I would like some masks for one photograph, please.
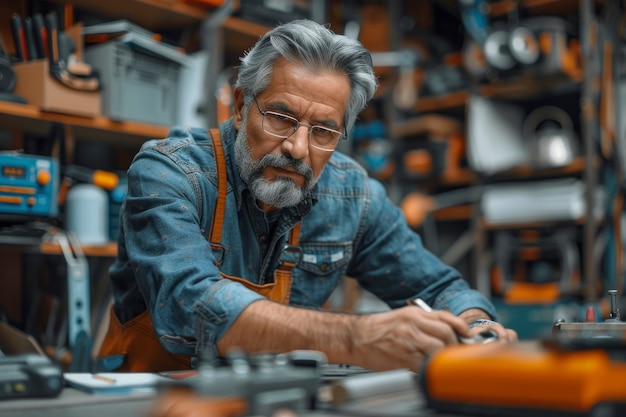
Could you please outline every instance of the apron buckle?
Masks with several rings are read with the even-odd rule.
[[[288,264],[294,265],[298,264],[301,259],[303,255],[303,251],[299,246],[289,245],[285,245],[282,250],[281,254],[279,258],[279,264],[282,266]]]
[[[218,266],[222,265],[224,258],[225,248],[222,244],[216,243],[211,243],[211,247],[215,258],[215,265]]]

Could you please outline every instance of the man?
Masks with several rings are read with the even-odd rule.
[[[152,371],[193,367],[202,355],[225,355],[232,347],[251,352],[286,352],[302,348],[323,351],[331,363],[348,363],[375,370],[402,368],[417,370],[424,356],[436,349],[457,342],[457,337],[479,332],[482,325],[491,325],[502,340],[516,339],[515,333],[492,321],[496,314],[490,302],[474,290],[453,270],[424,249],[418,236],[408,227],[401,211],[387,199],[382,184],[368,178],[364,170],[348,157],[334,151],[340,141],[345,140],[358,115],[373,95],[377,85],[369,53],[356,41],[334,33],[318,24],[307,20],[289,22],[268,32],[242,60],[234,95],[234,116],[212,134],[198,129],[173,128],[167,139],[146,143],[133,162],[128,173],[128,195],[122,209],[118,256],[110,271],[115,302],[109,332],[103,344],[102,355],[125,354],[123,370]],[[392,308],[388,312],[366,315],[339,314],[319,309],[344,276],[350,276]],[[406,303],[419,296],[436,310],[429,312]]]

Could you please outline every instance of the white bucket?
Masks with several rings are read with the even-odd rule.
[[[99,187],[91,184],[78,184],[71,187],[68,193],[66,203],[66,229],[76,235],[81,244],[92,245],[102,245],[108,243],[109,239],[108,234],[108,197],[105,191]]]

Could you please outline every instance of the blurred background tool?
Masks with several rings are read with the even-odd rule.
[[[0,152],[0,213],[22,216],[46,216],[53,217],[57,215],[58,207],[56,197],[59,187],[59,164],[55,158],[26,154],[16,151]]]
[[[409,390],[413,391],[417,388],[414,373],[407,370],[400,369],[392,371],[367,373],[345,377],[336,381],[328,387],[329,395],[331,404],[341,405],[361,400],[366,400],[375,397],[398,393]]]
[[[616,347],[610,343],[598,343],[595,348],[579,348],[554,340],[535,340],[513,343],[494,343],[486,345],[456,345],[443,348],[432,355],[425,363],[424,370],[420,375],[420,382],[430,408],[440,411],[461,414],[472,414],[498,416],[528,416],[532,415],[557,416],[621,416],[626,414],[626,384],[620,383],[626,379],[626,361],[623,347]]]
[[[205,358],[194,375],[159,384],[159,398],[170,398],[172,408],[156,410],[156,416],[168,417],[191,416],[191,410],[183,404],[189,403],[194,404],[196,410],[210,410],[217,400],[237,399],[250,411],[247,415],[272,416],[279,410],[287,410],[295,415],[316,408],[316,403],[322,365],[328,361],[322,352],[304,350],[281,354],[262,354],[248,355],[242,352],[234,350],[226,354],[226,362],[218,365],[216,358]],[[180,409],[181,414],[167,412],[175,409]],[[172,378],[176,378],[176,373],[171,373]]]
[[[63,386],[62,370],[60,366],[44,355],[34,354],[22,354],[20,355],[9,355],[0,357],[0,400],[7,399],[57,397],[61,393]]]
[[[68,192],[72,186],[79,183],[92,184],[108,191],[114,190],[119,185],[119,176],[113,172],[97,169],[92,169],[77,165],[66,165],[63,169],[62,181],[58,197],[60,206],[64,204],[67,197]]]
[[[552,335],[557,339],[565,343],[583,346],[596,346],[605,343],[612,343],[623,348],[623,353],[626,353],[626,322],[622,321],[619,307],[617,290],[612,289],[608,291],[608,302],[604,305],[608,305],[608,312],[603,312],[604,320],[597,320],[596,315],[589,314],[589,319],[584,322],[568,322],[562,318],[558,318],[555,322],[552,329]]]

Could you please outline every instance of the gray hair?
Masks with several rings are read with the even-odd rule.
[[[373,70],[371,55],[358,41],[332,32],[328,27],[309,20],[295,20],[276,27],[260,38],[256,45],[242,57],[236,85],[244,90],[246,106],[251,103],[252,98],[264,91],[270,83],[273,65],[277,59],[282,57],[292,61],[300,62],[312,71],[328,70],[344,73],[349,77],[351,88],[349,101],[344,118],[345,130],[350,131],[358,115],[372,98],[377,87],[377,81]]]

